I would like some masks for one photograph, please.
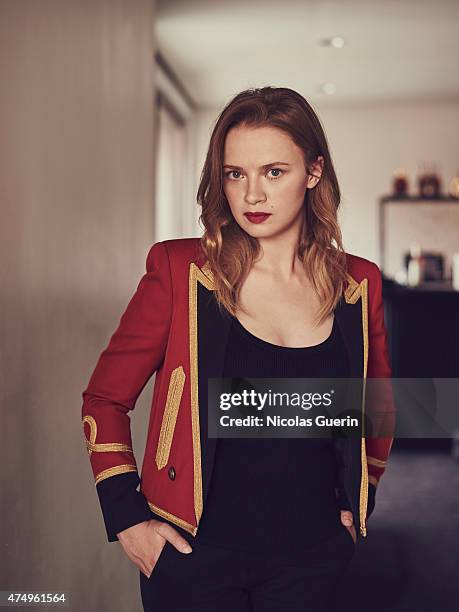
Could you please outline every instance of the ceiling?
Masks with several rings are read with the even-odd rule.
[[[321,0],[222,0],[218,1],[190,0],[157,0],[155,25],[158,49],[196,103],[201,107],[218,108],[242,89],[264,85],[285,86],[298,90],[311,102],[320,106],[391,101],[403,102],[459,100],[459,0],[339,0],[335,1]],[[343,36],[346,45],[341,49],[321,46],[318,41],[329,36]],[[333,95],[324,94],[320,87],[327,82],[333,83],[336,91]]]

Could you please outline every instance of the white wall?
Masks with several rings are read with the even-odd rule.
[[[0,198],[2,209],[0,246],[2,306],[0,329],[1,413],[2,446],[0,507],[0,589],[66,591],[70,599],[69,612],[140,611],[139,572],[117,543],[108,543],[84,440],[81,420],[82,390],[145,269],[145,256],[154,239],[153,168],[153,0],[2,0],[0,7],[0,105]],[[140,401],[133,415],[134,446],[142,450],[148,416]],[[136,456],[141,466],[142,451]]]
[[[342,106],[336,109],[315,107],[327,135],[335,168],[342,192],[342,206],[340,216],[345,248],[349,252],[369,259],[379,264],[378,241],[378,198],[391,191],[392,173],[395,168],[404,167],[408,172],[414,190],[418,163],[425,161],[437,161],[444,181],[445,191],[451,178],[459,169],[459,101],[441,103],[393,104]],[[196,177],[201,169],[212,125],[220,111],[206,109],[197,114],[197,158]]]

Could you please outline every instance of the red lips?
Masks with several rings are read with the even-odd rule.
[[[255,213],[244,213],[244,214],[249,221],[253,223],[260,223],[264,221],[270,216],[271,216],[271,213],[267,213],[257,212]]]

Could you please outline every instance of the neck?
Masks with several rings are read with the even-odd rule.
[[[291,230],[280,235],[267,238],[262,238],[258,239],[261,249],[261,253],[253,267],[257,270],[268,274],[273,277],[287,282],[300,273],[304,273],[303,267],[296,253],[296,249],[299,238],[299,233],[297,228],[291,228]]]

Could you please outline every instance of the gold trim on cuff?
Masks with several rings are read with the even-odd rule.
[[[371,456],[367,456],[367,463],[376,467],[383,468],[385,468],[386,464],[386,461],[383,461]]]
[[[370,474],[368,476],[369,483],[373,484],[376,488],[378,485],[378,479],[374,476]]]
[[[124,464],[116,466],[104,470],[97,474],[95,481],[96,485],[103,480],[110,477],[120,474],[130,472],[137,472],[137,468],[136,465],[130,464]]]

